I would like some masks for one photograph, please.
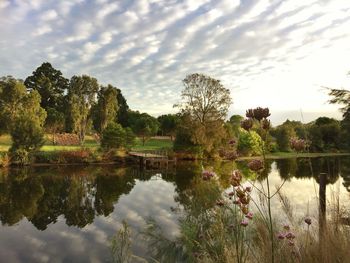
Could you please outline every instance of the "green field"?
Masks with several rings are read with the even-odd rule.
[[[82,147],[86,148],[97,149],[99,148],[99,144],[94,140],[92,136],[86,136],[85,142],[83,146],[65,146],[53,145],[51,141],[47,135],[45,137],[45,142],[44,146],[39,150],[44,151],[64,151],[77,150],[82,148]],[[145,145],[142,145],[142,140],[137,137],[135,146],[131,149],[139,151],[147,150],[147,151],[151,150],[172,149],[173,143],[170,139],[164,139],[152,138],[146,141]],[[0,152],[8,151],[11,145],[11,139],[9,135],[2,135],[0,138]]]

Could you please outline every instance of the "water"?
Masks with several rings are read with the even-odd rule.
[[[230,171],[237,166],[244,171],[246,177],[254,177],[246,168],[244,163],[217,162],[208,164],[196,163],[179,163],[176,170],[159,173],[154,171],[140,171],[135,167],[96,166],[82,167],[67,166],[63,167],[42,167],[6,170],[0,171],[0,262],[108,262],[110,258],[110,238],[120,229],[122,221],[126,220],[131,227],[133,243],[132,249],[135,254],[144,257],[147,251],[144,242],[138,233],[145,229],[147,220],[153,218],[162,229],[166,237],[173,238],[179,234],[178,219],[183,208],[189,208],[194,188],[203,167],[211,166],[218,174],[223,188],[229,188]],[[317,216],[318,210],[320,173],[326,180],[327,206],[330,210],[333,197],[338,197],[341,205],[350,205],[349,193],[350,189],[350,157],[343,158],[318,158],[312,160],[312,173],[310,169],[310,162],[306,159],[291,159],[270,161],[266,166],[271,186],[278,186],[286,180],[282,188],[283,193],[288,197],[296,215],[301,217],[306,214]],[[280,221],[286,220],[279,210],[280,204],[277,198],[273,198],[273,206],[278,215]],[[260,182],[264,183],[264,175],[257,179],[256,186],[260,187]]]

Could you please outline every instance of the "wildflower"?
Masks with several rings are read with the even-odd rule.
[[[235,145],[236,144],[236,140],[234,139],[232,139],[229,141],[229,145]]]
[[[267,118],[271,115],[268,108],[264,108],[258,107],[254,109],[253,110],[253,116],[254,116],[253,118],[259,121],[263,120],[261,119],[265,119]]]
[[[208,180],[209,180],[216,175],[214,172],[208,171],[206,170],[202,172],[202,176],[203,180],[207,181]]]
[[[249,131],[253,126],[253,121],[250,119],[246,119],[241,122],[241,127],[247,131]]]
[[[250,200],[250,197],[248,196],[243,196],[243,197],[239,199],[241,203],[245,205],[249,204]]]
[[[295,238],[295,236],[292,232],[288,232],[285,236],[286,238],[290,240]]]
[[[263,119],[261,125],[261,127],[265,130],[266,130],[270,129],[271,125],[271,124],[270,120],[266,119]]]
[[[247,110],[246,111],[246,117],[249,118],[254,118],[254,114],[253,109],[249,109]]]
[[[251,220],[253,217],[253,213],[252,212],[248,212],[245,216],[247,218]]]
[[[234,200],[233,203],[237,205],[241,205],[241,201],[238,199],[236,200]]]
[[[247,192],[251,192],[252,191],[252,187],[248,186],[246,187],[245,188],[246,193]]]
[[[242,178],[242,176],[239,170],[234,170],[232,173],[231,180],[231,184],[234,186],[239,186],[240,184],[240,182]]]
[[[241,209],[242,213],[246,215],[246,213],[247,215],[249,211],[247,206],[243,206],[242,204]]]
[[[303,151],[306,147],[306,141],[302,139],[295,138],[291,138],[290,143],[291,148],[297,152],[299,152]]]
[[[221,199],[219,200],[217,200],[216,203],[218,206],[222,206],[226,203]]]
[[[279,233],[277,237],[278,239],[283,240],[285,237],[286,236],[282,233]]]
[[[241,226],[246,227],[248,225],[248,221],[244,219],[243,219],[240,224]]]
[[[248,164],[249,169],[254,171],[256,172],[263,169],[264,168],[264,164],[263,161],[262,161],[258,159],[253,159],[255,160],[250,161]]]
[[[239,187],[237,187],[236,190],[237,195],[240,199],[241,198],[245,197],[245,194],[243,190]]]
[[[234,192],[233,191],[227,194],[231,197],[234,196]]]
[[[289,240],[288,243],[289,246],[294,246],[295,243],[291,240]]]
[[[304,219],[304,221],[307,225],[311,225],[311,218],[308,217]]]

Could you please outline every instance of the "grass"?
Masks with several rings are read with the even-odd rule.
[[[272,153],[268,153],[266,156],[266,159],[279,159],[294,158],[298,157],[307,158],[319,157],[332,156],[346,156],[350,155],[350,153],[335,153],[331,152],[321,153],[308,153],[284,152],[276,152]],[[249,157],[239,157],[238,160],[250,160],[255,159],[258,157],[256,156],[251,156]]]
[[[152,138],[150,140],[146,141],[145,145],[142,145],[142,140],[137,137],[135,147],[134,145],[133,150],[143,151],[145,150],[149,150],[172,149],[173,143],[170,139]],[[39,150],[47,152],[58,151],[72,151],[81,149],[82,147],[78,145],[70,146],[53,145],[51,141],[50,135],[45,135],[45,142],[44,146]],[[9,135],[2,135],[0,138],[0,152],[6,152],[11,146],[11,139]],[[96,142],[92,136],[87,135],[83,147],[86,148],[95,149],[99,148],[99,144]]]
[[[171,150],[173,146],[173,141],[172,141],[169,139],[158,139],[152,138],[144,143],[146,144],[144,145],[142,145],[142,140],[141,140],[138,138],[137,137],[136,144],[133,148],[133,150],[141,151],[158,150],[164,149]]]

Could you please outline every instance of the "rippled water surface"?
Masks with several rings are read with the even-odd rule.
[[[132,249],[134,254],[146,257],[147,250],[138,233],[145,229],[147,220],[154,219],[168,238],[174,238],[179,234],[178,219],[184,207],[190,207],[192,189],[196,187],[196,178],[200,176],[202,169],[211,166],[217,173],[223,188],[229,188],[230,171],[235,168],[241,169],[247,178],[252,180],[256,177],[248,171],[244,163],[217,162],[208,164],[198,163],[179,163],[176,170],[160,171],[141,171],[136,167],[97,166],[81,167],[42,167],[6,170],[0,170],[0,262],[110,262],[110,240],[120,227],[123,220],[127,221],[132,231],[133,244]],[[301,216],[306,213],[317,215],[318,208],[320,179],[326,183],[327,204],[330,208],[334,196],[338,198],[341,205],[349,205],[350,177],[350,157],[312,159],[311,165],[308,159],[290,159],[270,161],[267,165],[267,172],[255,181],[258,188],[268,175],[270,184],[277,187],[285,181],[282,191],[289,199],[295,213]],[[275,214],[283,219],[278,198],[274,198],[273,203]]]

